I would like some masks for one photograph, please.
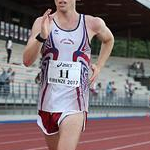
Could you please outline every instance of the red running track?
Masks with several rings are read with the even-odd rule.
[[[142,117],[144,118],[134,118],[110,119],[92,120],[88,120],[88,125],[87,123],[86,131],[82,134],[77,150],[150,150],[150,118]],[[48,150],[44,140],[44,138],[42,134],[36,124],[37,123],[12,123],[10,124],[0,124],[0,150]]]

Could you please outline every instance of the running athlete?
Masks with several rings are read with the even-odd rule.
[[[34,23],[32,28],[32,32],[24,52],[23,59],[25,66],[29,66],[32,65],[40,53],[42,54],[41,67],[41,86],[39,95],[38,112],[38,117],[37,122],[44,134],[49,150],[75,150],[80,137],[81,132],[84,130],[88,109],[89,89],[89,83],[93,84],[109,56],[112,50],[114,41],[113,35],[107,27],[102,19],[87,15],[77,13],[76,8],[76,0],[55,0],[56,12],[52,14],[50,9],[47,10],[42,17],[37,18]],[[97,63],[90,65],[90,60],[91,52],[90,45],[91,39],[96,35],[101,42],[100,54]],[[92,75],[89,79],[89,72],[90,66],[93,71]]]

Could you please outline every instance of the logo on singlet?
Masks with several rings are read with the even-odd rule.
[[[57,64],[57,67],[64,67],[71,68],[72,66],[72,64],[66,63],[59,62],[61,63]]]
[[[61,40],[60,43],[65,44],[71,45],[69,44],[74,45],[74,41],[71,39],[67,39],[65,38]]]
[[[60,63],[56,66],[59,67],[63,64],[61,63]]]
[[[58,31],[60,30],[55,29],[54,32],[54,34],[58,34]]]

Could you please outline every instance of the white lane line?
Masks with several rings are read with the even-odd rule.
[[[105,141],[114,139],[123,138],[135,136],[143,135],[150,134],[150,132],[139,132],[141,133],[129,134],[122,135],[109,137],[104,138],[100,138],[89,140],[79,142],[79,144],[90,143],[102,141]],[[10,144],[17,143],[25,142],[32,141],[44,140],[44,138],[32,138],[23,140],[10,141],[4,142],[0,142],[0,145]]]
[[[40,140],[44,140],[44,138],[29,138],[31,139],[20,140],[12,141],[4,142],[0,142],[0,145],[11,144],[25,142],[36,141]]]
[[[90,143],[102,141],[104,141],[116,139],[125,138],[135,136],[143,135],[150,134],[150,132],[140,132],[142,133],[128,134],[117,136],[115,136],[103,138],[98,138],[96,139],[83,141],[79,142],[79,144]],[[44,138],[29,138],[31,139],[20,140],[12,141],[4,142],[0,142],[0,145],[11,144],[24,142],[35,141],[44,140]]]
[[[9,131],[13,132],[12,131],[16,132],[14,131],[19,132],[23,132],[33,130],[37,130],[36,125],[35,127],[31,127],[27,128],[26,128],[25,126],[21,128],[25,128],[27,129],[22,129],[24,130],[20,129],[14,128],[16,127],[9,129],[11,128],[7,129],[6,130],[7,126],[5,129],[0,130],[0,133],[4,133]],[[111,128],[118,128],[116,127],[123,128],[129,127],[132,128],[130,127],[136,128],[137,126],[137,124],[125,125],[120,126],[116,125],[114,125],[110,124]],[[94,128],[96,130],[104,126],[100,126],[96,125],[97,126],[93,128],[90,124],[90,126],[87,126],[86,130],[86,132],[87,130],[86,135],[87,133],[88,132],[92,130],[91,129],[93,130]],[[104,129],[103,130],[103,131],[108,130],[108,128]],[[106,126],[109,124],[104,125]],[[149,123],[148,127],[150,125]],[[143,125],[142,127],[144,127]]]
[[[4,133],[6,130],[6,132],[11,131],[11,132],[14,131],[18,132],[19,130],[21,132],[22,130],[22,132],[30,130],[34,130],[35,129],[36,131],[37,127],[36,129],[37,126],[33,127],[33,126],[27,128],[24,126],[20,129],[14,128],[16,127],[12,128],[9,127],[9,129],[6,129],[7,127],[7,125],[5,129],[2,129],[1,128],[0,133]],[[120,126],[116,125],[111,125],[110,123],[111,128],[117,128],[117,127],[121,128],[130,127],[137,127],[137,124],[125,125]],[[96,125],[96,127],[94,127],[94,129],[98,129],[104,126],[101,125]],[[93,127],[90,125],[89,127],[88,125],[86,131],[88,131],[92,129],[93,129]],[[108,128],[104,129],[102,130],[108,130]],[[22,129],[22,128],[26,128],[27,129]],[[105,126],[108,126],[106,125],[108,124],[104,125]]]
[[[0,138],[5,137],[9,137],[13,136],[13,137],[17,136],[21,136],[24,137],[26,135],[33,135],[31,134],[35,135],[33,134],[39,134],[41,132],[36,131],[38,132],[33,132],[27,133],[29,132],[25,133],[21,133],[9,134],[4,134],[0,135]]]
[[[90,143],[104,141],[116,139],[125,138],[135,136],[143,135],[150,134],[150,132],[140,132],[142,133],[131,134],[118,136],[114,136],[105,138],[101,138],[97,139],[89,140],[79,142],[79,144]],[[25,150],[40,150],[47,149],[47,147],[38,147],[38,148],[24,149]],[[149,141],[146,143],[144,142],[140,144],[144,144],[143,145],[148,143],[149,142],[150,144],[150,141]],[[109,150],[120,150],[118,149],[106,149]],[[33,141],[33,139],[29,140],[25,140],[28,141]],[[34,141],[36,140],[40,140],[38,139],[34,139]],[[132,145],[127,145],[127,146],[131,146]],[[125,147],[124,145],[123,149]],[[17,140],[16,142],[18,142]],[[21,142],[20,140],[19,142]],[[131,144],[133,145],[135,144]],[[121,146],[120,148],[122,148]]]
[[[150,144],[150,141],[144,141],[146,142],[142,142],[138,143],[140,142],[133,144],[127,145],[119,147],[108,149],[105,150],[118,150],[130,148],[144,145]]]
[[[105,126],[104,130],[106,130],[111,127],[112,128],[119,128],[130,127],[128,128],[133,127],[142,126],[139,124],[132,124],[130,125],[114,125],[106,126],[108,125],[101,126],[103,125],[95,126],[94,127],[94,129],[100,129],[104,127]],[[93,127],[91,126],[87,126],[87,130],[89,130],[93,129]],[[149,125],[150,125],[150,124],[146,124]]]
[[[142,142],[138,143],[140,142],[133,144],[127,145],[119,147],[108,149],[104,149],[107,150],[119,150],[128,148],[140,146],[148,144],[150,144],[150,141],[144,141],[146,142]],[[44,146],[44,147],[33,148],[27,149],[23,149],[26,150],[43,150],[47,149],[48,150],[48,147]]]
[[[149,129],[150,127],[150,126],[144,126],[142,127],[137,127],[129,128],[117,129],[113,129],[100,131],[94,132],[85,132],[84,135],[88,135],[91,134],[89,135],[96,134],[108,133],[112,132],[125,131],[131,131],[145,129]]]
[[[44,147],[33,148],[27,149],[23,149],[26,150],[40,150],[47,149],[48,150],[48,147],[44,146]]]
[[[130,120],[126,120],[129,121],[129,124],[124,123],[123,125],[121,120],[119,123],[114,122],[116,123],[103,123],[103,120],[101,120],[97,121],[94,126],[99,128],[100,127],[111,127],[109,126],[114,127],[118,127],[118,126],[122,127],[127,126],[125,127],[132,126],[139,126],[144,125],[144,122],[145,122],[146,125],[150,125],[150,122],[146,122],[146,121],[142,122],[142,119],[136,123],[134,123],[136,122],[132,123],[133,121],[133,119],[131,123]],[[87,127],[89,128],[93,128],[93,126],[91,122],[90,123],[88,119],[88,121],[89,123]],[[100,123],[96,124],[98,123],[97,122],[102,122]]]
[[[117,139],[130,137],[135,136],[143,135],[150,134],[150,132],[140,132],[142,133],[128,134],[122,135],[109,137],[103,138],[99,138],[91,140],[83,141],[79,142],[80,144],[89,143],[97,142],[110,140]]]
[[[86,132],[82,135],[90,135],[97,134],[108,133],[112,132],[125,131],[131,131],[145,129],[149,129],[150,127],[150,126],[144,126],[142,127],[138,127],[130,128],[116,129],[105,130],[101,131],[93,132]],[[35,132],[33,132],[27,133],[29,132],[23,133],[13,133],[15,134],[11,133],[11,134],[8,133],[0,135],[0,138],[5,137],[7,137],[14,136],[12,137],[17,136],[28,135],[37,134],[41,132],[39,131]]]
[[[30,127],[28,128],[24,127],[20,128],[20,126],[18,130],[17,127],[12,128],[12,127],[7,128],[7,126],[5,129],[1,129],[0,134],[1,132],[1,134],[9,131],[13,132],[11,131],[15,132],[15,131],[17,132],[21,132],[33,130],[34,130],[38,129],[34,127]],[[25,128],[27,129],[22,129]]]

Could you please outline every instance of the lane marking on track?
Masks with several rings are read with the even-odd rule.
[[[130,128],[116,129],[112,129],[108,130],[104,131],[106,130],[94,132],[85,132],[84,135],[88,135],[97,134],[108,133],[112,132],[125,131],[130,131],[131,129],[131,131],[145,129],[149,129],[150,127],[150,126],[144,126],[140,127],[136,127]]]
[[[104,141],[116,139],[125,138],[135,136],[143,135],[150,134],[150,132],[140,132],[142,133],[129,134],[117,136],[108,137],[104,138],[98,138],[96,139],[83,141],[79,142],[79,144],[90,143]],[[44,142],[44,138],[29,138],[31,139],[20,140],[12,141],[4,142],[0,142],[0,145],[12,144],[16,143],[27,142],[43,140]]]
[[[150,141],[144,141],[146,142],[142,142],[138,143],[140,142],[132,144],[119,147],[108,149],[105,150],[118,150],[130,148],[144,145],[150,144]]]
[[[36,141],[40,140],[44,140],[44,138],[33,138],[29,139],[30,138],[23,140],[19,140],[6,142],[0,142],[0,145],[11,144],[25,142]]]
[[[132,144],[119,147],[108,149],[104,149],[107,150],[119,150],[128,148],[140,146],[150,144],[150,141],[146,141],[144,142],[136,143]],[[23,149],[26,150],[42,150],[47,149],[49,148],[45,146],[43,147],[34,148],[28,149]]]
[[[86,132],[82,135],[90,135],[97,134],[108,133],[113,132],[124,131],[128,131],[132,130],[130,131],[145,129],[149,129],[150,127],[150,126],[144,126],[140,127],[128,128],[118,129],[114,129],[106,130],[95,132]],[[12,134],[14,133],[9,134],[11,133],[2,134],[1,133],[0,138],[3,137],[17,136],[28,135],[37,134],[41,132],[39,131],[35,132],[33,132],[27,133],[29,132],[22,133],[24,132],[18,133],[17,133]]]
[[[14,133],[10,134],[4,134],[0,135],[0,138],[5,137],[9,137],[14,136],[12,137],[20,136],[24,135],[22,136],[29,135],[30,135],[34,134],[32,135],[37,134],[41,135],[39,133],[41,132],[39,131],[35,132],[31,132],[27,133],[29,132],[24,133],[20,132],[22,133],[16,133],[12,134]]]
[[[100,125],[95,127],[94,125],[94,129],[97,129],[95,130],[102,128],[104,129],[102,130],[106,130],[110,128],[110,127],[113,128],[119,128],[117,127],[121,128],[128,127],[133,127],[142,126],[142,124],[138,124],[124,125],[119,126],[121,125],[112,125],[108,126],[104,124],[105,125]],[[87,130],[86,128],[87,131],[93,129],[93,127],[91,126],[87,126]],[[147,126],[150,126],[150,124],[147,124]],[[104,127],[106,128],[103,128]]]
[[[83,141],[79,142],[80,144],[89,143],[97,142],[111,140],[120,138],[118,139],[123,138],[125,138],[135,136],[143,135],[150,134],[150,132],[142,132],[140,133],[128,134],[116,136],[109,137],[103,138],[99,138],[91,140]]]
[[[27,149],[23,149],[26,150],[40,150],[47,149],[48,150],[48,147],[44,146],[44,147],[33,148]]]
[[[118,128],[118,125],[112,124],[105,124],[103,125],[96,125],[96,127],[94,127],[95,130],[96,128],[96,130],[100,128],[106,126],[104,127],[109,126],[107,127],[111,126],[111,128]],[[0,133],[2,133],[6,131],[17,131],[17,133],[19,129],[17,128],[15,129],[14,127],[12,130],[11,125],[10,128],[9,126],[7,130],[6,128],[8,127],[5,127],[5,129],[0,130]],[[142,126],[139,124],[132,124],[130,125],[123,125],[119,126],[119,128],[132,127]],[[25,127],[24,124],[23,125],[24,127],[23,128],[26,128],[26,129],[19,128],[22,130],[20,131],[24,131],[29,130],[36,129],[37,126],[35,124],[35,128],[34,126],[26,127],[28,128]],[[94,128],[93,127],[93,125],[90,125],[89,127],[88,125],[86,131],[88,131]],[[108,130],[108,128],[104,128],[106,129],[102,129],[104,130]],[[150,126],[150,124],[146,125],[149,126]],[[2,124],[5,125],[7,124]],[[15,125],[14,123],[13,126]]]
[[[5,133],[6,131],[8,132],[8,131],[11,131],[11,132],[14,131],[15,132],[16,131],[16,132],[30,131],[30,130],[34,130],[37,129],[37,128],[34,127],[29,127],[30,128],[22,127],[22,128],[14,127],[13,129],[12,127],[9,127],[8,130],[6,126],[5,129],[1,129],[0,133],[2,134],[2,133]],[[24,128],[26,128],[25,130]],[[16,129],[15,129],[16,128]]]

